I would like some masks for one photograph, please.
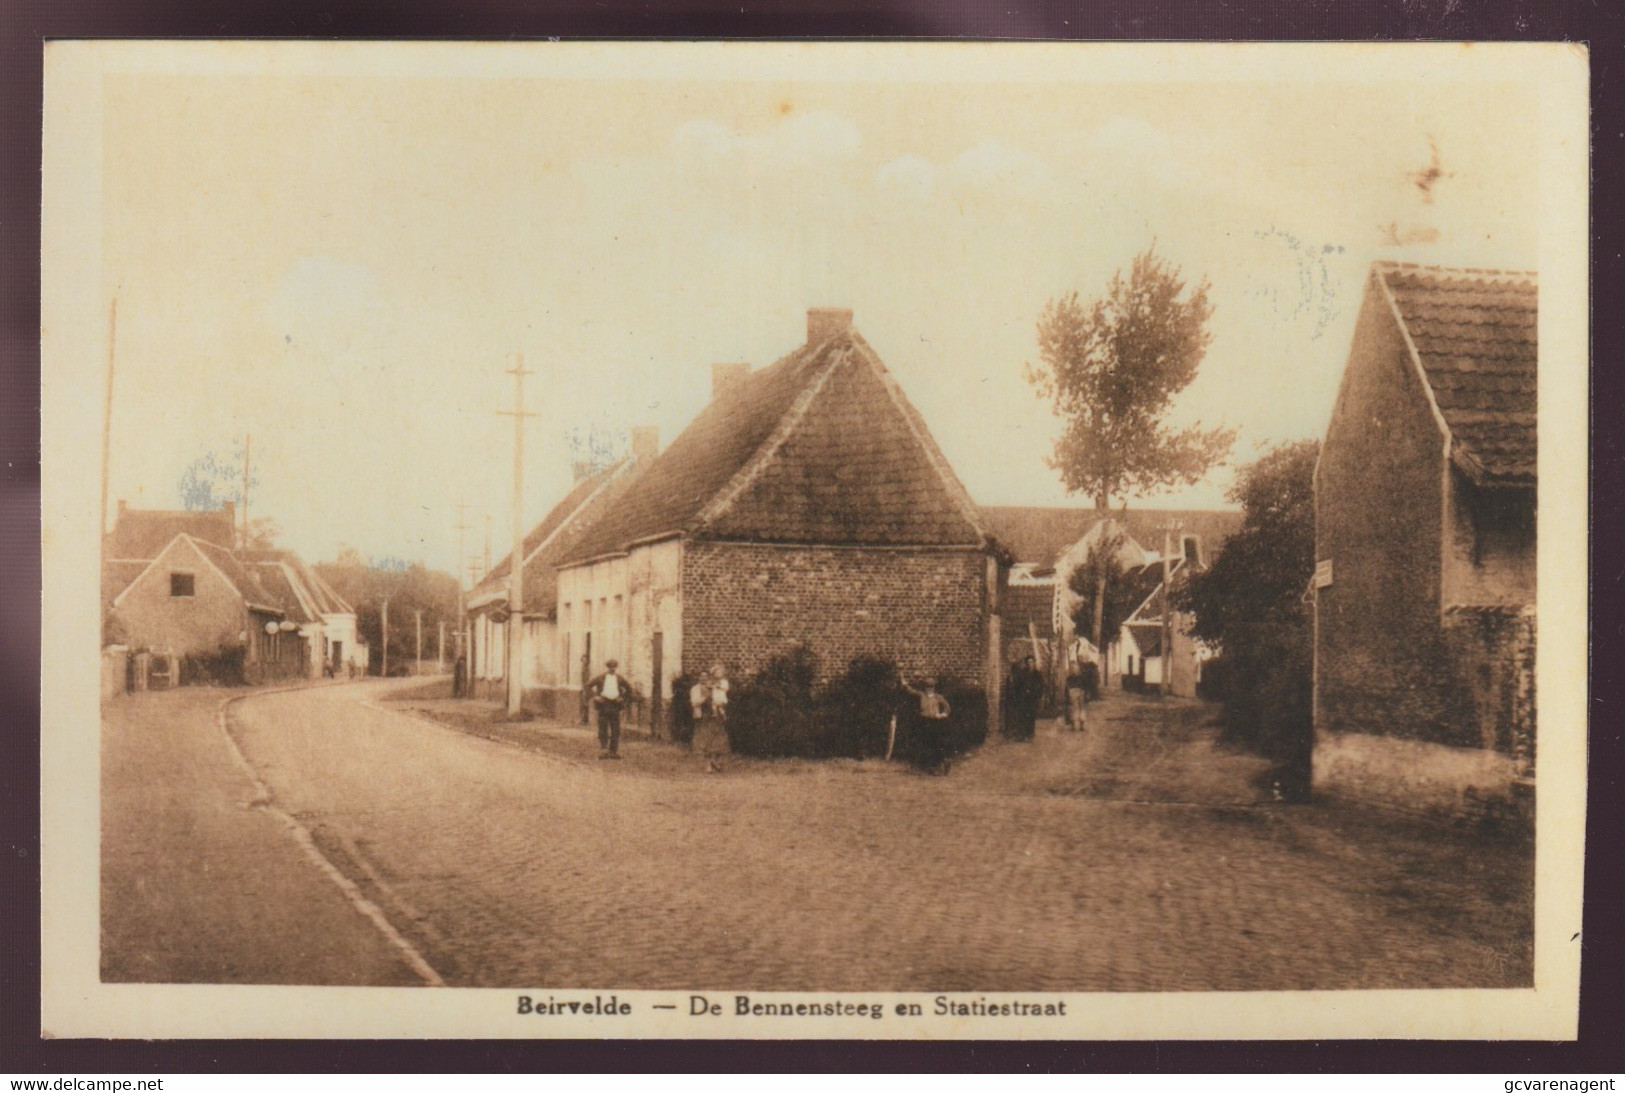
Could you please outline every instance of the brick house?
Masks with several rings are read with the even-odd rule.
[[[1535,629],[1537,280],[1535,274],[1378,263],[1369,276],[1341,386],[1316,470],[1315,684],[1316,788],[1452,810],[1522,791],[1534,769],[1533,665]]]
[[[170,685],[208,676],[230,678],[232,663],[240,662],[243,676],[251,680],[321,675],[325,657],[355,646],[355,611],[292,551],[236,549],[235,509],[230,501],[216,511],[133,510],[120,500],[114,527],[104,540],[102,582],[105,645],[129,651],[143,667],[134,685],[144,686],[148,676]]]
[[[557,717],[569,715],[578,705],[579,693],[567,690],[568,654],[558,637],[558,563],[658,452],[658,432],[653,426],[632,429],[632,454],[605,467],[578,466],[575,485],[526,536],[522,544],[522,614],[520,663],[524,706]],[[472,695],[490,700],[505,701],[508,669],[509,602],[512,556],[510,551],[476,584],[467,597]]]
[[[986,506],[982,510],[988,525],[1014,555],[1004,616],[1004,658],[1006,663],[1030,652],[1028,620],[1043,647],[1057,640],[1070,656],[1095,655],[1086,635],[1077,634],[1071,617],[1080,600],[1070,589],[1068,579],[1103,539],[1118,538],[1117,560],[1133,587],[1131,597],[1136,606],[1115,638],[1107,644],[1103,682],[1137,686],[1160,685],[1164,663],[1161,648],[1162,556],[1165,528],[1179,529],[1170,538],[1170,573],[1175,584],[1210,563],[1241,524],[1242,514],[1236,510],[1119,509],[1103,517],[1095,508]],[[1173,623],[1173,692],[1184,697],[1194,695],[1206,653],[1189,634],[1191,619],[1175,611]]]
[[[851,326],[850,310],[809,310],[806,344],[754,374],[746,364],[713,367],[713,399],[684,432],[641,473],[558,563],[558,641],[570,688],[613,656],[643,692],[669,701],[672,678],[723,663],[735,678],[746,678],[775,656],[804,641],[816,653],[826,676],[839,673],[860,653],[890,657],[911,675],[935,674],[986,688],[997,716],[998,596],[1006,569],[1001,551],[915,410],[873,350]]]

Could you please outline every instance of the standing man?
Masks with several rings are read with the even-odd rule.
[[[946,775],[950,768],[952,750],[947,721],[951,714],[951,708],[947,699],[937,691],[937,679],[926,675],[919,690],[911,686],[899,670],[898,681],[904,691],[918,700],[918,718],[919,738],[912,750],[921,768],[933,774]]]
[[[619,760],[618,752],[621,730],[621,711],[630,697],[630,683],[618,673],[618,660],[611,659],[606,662],[606,671],[590,681],[587,690],[590,702],[597,708],[600,759]]]
[[[1017,741],[1032,741],[1035,735],[1036,721],[1044,689],[1043,677],[1036,667],[1035,658],[1029,654],[1018,664],[1013,666],[1008,682],[1010,696],[1009,700],[1011,723],[1007,732],[1010,738]]]

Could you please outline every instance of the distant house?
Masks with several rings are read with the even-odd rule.
[[[231,502],[216,511],[133,510],[120,500],[114,527],[104,540],[102,575],[105,643],[130,651],[144,666],[141,683],[149,675],[171,685],[195,680],[266,679],[321,675],[325,663],[345,662],[356,650],[354,610],[291,551],[237,551],[235,513]]]
[[[526,535],[522,545],[522,646],[519,658],[525,705],[553,716],[566,716],[574,712],[579,696],[568,684],[572,675],[566,651],[558,636],[558,562],[658,452],[658,431],[651,426],[632,429],[632,453],[604,468],[578,468],[577,481],[563,499]],[[470,634],[470,676],[475,696],[495,700],[505,699],[508,669],[509,601],[512,555],[504,556],[470,591],[466,601]]]
[[[1103,541],[1117,540],[1116,558],[1132,588],[1130,598],[1136,606],[1121,629],[1107,644],[1104,681],[1138,688],[1160,685],[1164,668],[1161,621],[1164,542],[1170,546],[1170,575],[1176,585],[1193,572],[1206,568],[1241,524],[1242,514],[1234,510],[1124,509],[1102,514],[1095,508],[986,506],[982,510],[988,525],[1014,556],[1004,614],[1004,659],[1008,662],[1030,652],[1030,632],[1046,647],[1057,639],[1070,656],[1096,656],[1087,634],[1078,634],[1071,618],[1081,599],[1069,588],[1070,576]],[[1176,695],[1193,696],[1207,651],[1189,635],[1191,619],[1176,611],[1173,616],[1172,690]],[[1047,601],[1047,620],[1039,617]]]
[[[572,689],[613,656],[643,692],[669,698],[672,678],[722,663],[741,680],[799,642],[814,650],[826,675],[838,674],[858,654],[890,657],[914,677],[929,673],[988,688],[996,709],[999,593],[1004,569],[1000,550],[921,419],[872,348],[852,327],[849,310],[809,310],[806,343],[778,362],[753,374],[745,364],[714,367],[712,400],[685,431],[642,472],[558,561],[558,643]]]
[[[317,572],[291,551],[275,549],[241,551],[241,556],[260,584],[283,609],[285,619],[294,622],[305,645],[303,657],[305,672],[310,678],[364,674],[367,668],[367,648],[359,642],[355,609]]]
[[[1537,278],[1534,274],[1379,263],[1369,276],[1340,390],[1316,469],[1315,698],[1317,788],[1450,807],[1510,794],[1532,774],[1534,758],[1533,664],[1535,635]]]
[[[113,594],[109,604],[109,626],[124,647],[154,659],[152,670],[172,685],[199,679],[276,678],[299,674],[303,666],[303,648],[291,623],[285,631],[286,614],[233,553],[215,543],[180,532]],[[132,568],[126,560],[114,560],[115,572]],[[111,592],[118,580],[103,585]]]

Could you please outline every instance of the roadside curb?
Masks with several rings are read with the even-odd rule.
[[[246,699],[345,684],[350,681],[324,681],[318,683],[265,689],[227,698],[217,707],[216,721],[231,755],[254,789],[254,797],[247,806],[272,814],[282,823],[305,856],[336,885],[353,907],[367,918],[412,969],[428,986],[446,987],[444,979],[412,944],[390,922],[384,912],[318,848],[310,830],[294,816],[276,804],[274,794],[245,756],[231,732],[229,712],[233,705]]]

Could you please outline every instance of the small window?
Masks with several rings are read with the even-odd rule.
[[[171,597],[191,597],[195,595],[194,586],[195,579],[193,573],[171,572],[170,577]]]

